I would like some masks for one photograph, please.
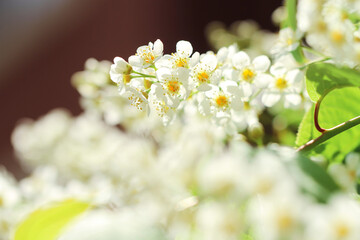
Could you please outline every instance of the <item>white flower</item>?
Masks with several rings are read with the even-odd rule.
[[[285,192],[293,194],[293,191],[296,191],[296,185],[294,181],[290,176],[285,167],[277,155],[267,150],[263,150],[258,152],[255,157],[247,173],[247,182],[244,187],[253,195],[261,194],[262,195],[270,195]],[[286,179],[286,181],[283,180]]]
[[[232,64],[232,59],[235,54],[239,51],[237,46],[238,45],[234,44],[228,47],[223,47],[219,49],[216,55],[218,60],[218,64],[221,65],[226,65],[231,66]]]
[[[173,68],[190,68],[194,66],[199,60],[199,54],[198,52],[194,53],[192,57],[190,59],[190,57],[193,52],[193,48],[190,42],[182,40],[176,43],[176,53],[172,53],[171,55],[165,55],[156,62],[155,66],[158,68],[164,67]]]
[[[134,88],[129,88],[123,95],[123,96],[128,98],[129,101],[131,101],[131,105],[137,108],[138,110],[148,112],[148,101],[147,96],[148,98],[148,93],[145,91],[139,91],[138,89]],[[134,85],[132,86],[136,86],[139,82],[138,81],[134,81],[133,83]],[[139,86],[141,84],[140,82]]]
[[[89,212],[78,219],[73,225],[66,229],[66,231],[60,235],[59,240],[69,240],[73,239],[86,240],[104,240],[123,239],[136,240],[147,239],[151,240],[164,239],[164,237],[160,231],[160,230],[153,226],[154,223],[148,217],[146,212],[139,214],[129,208],[126,208],[117,214],[108,210],[96,210]]]
[[[244,97],[250,97],[253,92],[254,87],[262,88],[268,84],[269,78],[268,74],[264,74],[268,69],[270,65],[270,61],[268,57],[263,55],[257,57],[251,62],[250,58],[245,52],[241,51],[234,55],[232,59],[233,67],[236,69],[234,73],[234,79],[232,80],[239,82],[239,85],[243,90]]]
[[[220,157],[220,158],[210,162],[200,169],[199,176],[199,184],[201,188],[205,193],[209,193],[221,197],[225,197],[229,195],[234,196],[238,195],[242,191],[242,181],[245,181],[244,174],[243,172],[245,169],[242,162],[238,160],[229,154]]]
[[[270,72],[274,77],[268,88],[264,90],[262,97],[262,101],[265,106],[270,107],[276,104],[282,97],[284,100],[284,104],[285,108],[290,108],[290,107],[294,108],[299,106],[301,102],[301,97],[300,95],[302,87],[302,82],[303,76],[301,71],[297,69],[292,70],[288,71],[285,67],[279,64],[276,64],[271,67]]]
[[[254,197],[250,202],[247,214],[254,232],[254,237],[257,239],[261,239],[274,240],[285,239],[300,240],[302,233],[301,217],[304,209],[305,201],[302,199],[300,194],[285,191],[282,193],[266,197],[260,196]]]
[[[238,213],[238,209],[233,205],[215,201],[210,201],[200,206],[196,216],[196,228],[199,232],[199,239],[217,240],[220,239],[237,239],[237,237],[241,235],[241,231],[243,230],[243,225],[239,223],[241,223],[241,218]]]
[[[107,88],[111,87],[110,83],[109,74],[111,62],[107,61],[98,61],[93,58],[88,58],[85,63],[85,70],[83,71],[77,72],[73,75],[71,79],[72,83],[78,90],[82,97],[87,98],[96,98],[101,94],[99,90],[101,88]]]
[[[15,180],[11,175],[6,172],[6,170],[1,167],[0,168],[0,209],[5,208],[10,208],[15,206],[20,202],[21,198],[21,196],[16,183],[15,185]]]
[[[333,176],[336,182],[344,189],[353,193],[357,190],[355,189],[356,185],[358,176],[358,170],[360,166],[360,155],[357,153],[351,153],[346,156],[345,164],[339,163],[335,163],[330,165],[328,169],[329,173]]]
[[[150,66],[156,62],[163,54],[163,44],[159,39],[154,42],[154,45],[151,41],[148,45],[142,46],[137,49],[137,54],[129,57],[129,61],[130,65],[142,68],[142,67],[146,67]]]
[[[119,90],[120,93],[124,93],[126,85],[131,81],[131,77],[130,75],[132,68],[125,60],[120,57],[115,57],[114,60],[114,64],[111,65],[110,72],[110,77],[113,82],[117,83]]]
[[[182,100],[186,98],[188,94],[188,82],[189,74],[188,70],[181,68],[177,68],[179,69],[172,70],[168,68],[161,68],[156,71],[157,78],[168,96],[172,98],[177,98],[182,99]]]
[[[215,69],[217,65],[217,59],[215,55],[210,53],[208,54],[202,55],[199,63],[195,65],[191,72],[192,80],[192,85],[196,86],[201,91],[205,90],[209,90],[210,88],[208,84],[213,83],[217,81],[219,76],[215,74],[214,73]]]
[[[355,240],[359,239],[360,233],[360,210],[359,203],[349,198],[342,195],[332,197],[331,202],[326,205],[315,207],[309,209],[309,213],[304,216],[308,217],[304,220],[308,223],[305,231],[307,239],[330,240],[337,240],[342,239],[351,240]]]
[[[276,56],[280,56],[290,52],[296,49],[299,45],[299,40],[301,37],[301,33],[299,32],[294,32],[289,26],[288,28],[284,28],[279,31],[279,37],[277,43],[276,43],[271,51],[271,53],[275,55]]]
[[[232,81],[223,81],[218,86],[212,85],[208,86],[212,88],[208,91],[204,92],[203,97],[199,98],[199,103],[203,113],[206,115],[211,114],[215,117],[220,117],[221,119],[224,115],[230,116],[232,110],[240,110],[242,102],[240,92],[235,90],[239,88],[236,83]]]
[[[160,117],[165,125],[169,124],[174,118],[176,113],[175,111],[178,106],[179,106],[180,102],[178,98],[172,98],[167,94],[165,90],[160,83],[154,83],[151,87],[148,100],[149,101],[150,113],[152,116],[156,116]]]

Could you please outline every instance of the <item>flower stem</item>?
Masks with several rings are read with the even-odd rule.
[[[354,118],[340,124],[334,127],[329,129],[325,129],[319,137],[310,141],[297,149],[298,152],[307,152],[313,149],[320,144],[333,137],[359,124],[360,124],[360,116],[358,116]]]
[[[308,52],[321,57],[324,58],[329,58],[329,57],[313,49],[308,47],[302,46],[302,49]]]
[[[133,73],[140,75],[140,77],[143,77],[156,78],[156,76],[144,74],[136,71],[132,70],[132,74]],[[135,76],[133,77],[137,77],[139,76]]]

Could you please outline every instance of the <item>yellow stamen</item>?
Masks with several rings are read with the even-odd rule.
[[[325,32],[327,30],[327,26],[325,22],[320,20],[321,21],[317,22],[317,28],[319,32]]]
[[[349,18],[349,14],[347,12],[343,11],[342,10],[341,16],[341,20],[345,21],[346,20]]]
[[[179,91],[180,87],[180,83],[177,81],[169,81],[167,84],[167,86],[168,90],[172,93],[177,93]]]
[[[227,97],[223,95],[218,95],[220,96],[216,97],[215,102],[218,107],[228,107],[226,106],[230,103],[229,102]]]
[[[335,229],[336,233],[336,234],[338,238],[343,238],[349,235],[349,230],[348,226],[342,223],[339,224],[338,223]]]
[[[254,73],[251,69],[245,68],[242,73],[242,76],[245,81],[251,82],[255,74]]]
[[[260,179],[257,183],[255,188],[257,192],[258,193],[262,194],[266,194],[266,193],[270,192],[273,187],[273,183],[267,179]]]
[[[287,86],[287,81],[283,78],[277,78],[275,84],[276,87],[281,90],[285,89]]]
[[[293,217],[292,219],[291,215],[286,212],[282,212],[282,214],[281,212],[277,219],[277,224],[280,230],[285,230],[290,228],[293,224]]]
[[[175,65],[178,67],[186,67],[184,68],[188,67],[188,63],[186,58],[177,58],[175,61]]]
[[[150,49],[146,49],[146,50],[144,49],[140,55],[143,60],[147,63],[153,63],[154,59],[155,61],[155,57],[154,55]]]
[[[286,44],[289,46],[290,46],[294,43],[293,39],[289,38],[286,40]]]
[[[204,71],[200,72],[197,74],[197,77],[200,83],[203,83],[208,82],[209,77],[208,73],[207,73]]]
[[[356,170],[349,170],[348,172],[352,180],[356,180],[357,175]]]
[[[338,30],[334,30],[336,31],[332,31],[331,36],[331,38],[335,43],[339,44],[343,43],[345,39],[344,40],[344,36],[343,33]]]

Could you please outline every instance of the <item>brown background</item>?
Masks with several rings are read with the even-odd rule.
[[[237,20],[246,19],[255,19],[263,28],[275,30],[270,19],[272,11],[281,4],[282,0],[236,0],[209,1],[183,0],[179,1],[165,0],[48,0],[1,0],[0,5],[0,107],[1,111],[0,126],[0,163],[19,177],[23,175],[13,154],[10,142],[10,135],[18,120],[25,117],[37,118],[54,108],[63,107],[71,110],[72,114],[78,114],[81,110],[78,104],[78,94],[70,85],[70,76],[75,72],[83,69],[83,64],[87,58],[94,57],[100,60],[104,59],[111,60],[116,56],[121,56],[126,59],[135,52],[137,47],[159,38],[163,41],[166,53],[174,51],[176,42],[180,40],[189,40],[196,51],[204,52],[210,49],[204,35],[204,29],[207,23],[214,20],[219,20],[228,25]]]

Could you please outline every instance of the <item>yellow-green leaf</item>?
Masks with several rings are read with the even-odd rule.
[[[326,129],[330,129],[355,117],[359,116],[360,112],[360,89],[357,87],[345,87],[343,88],[335,89],[325,96],[321,104],[318,118],[320,126]],[[358,125],[337,135],[317,146],[308,153],[311,155],[316,155],[320,154],[330,162],[341,162],[348,153],[355,150],[360,144],[358,140],[360,137],[360,125]],[[297,137],[296,144],[300,146],[315,138],[319,137],[322,134],[315,128],[314,119],[314,108],[313,106],[304,117],[300,125]]]
[[[313,102],[317,102],[321,97],[321,96],[325,95],[332,90],[337,88],[350,87],[360,87],[360,72],[356,70],[345,67],[340,67],[333,64],[327,63],[316,62],[309,65],[306,72],[306,88],[308,93],[310,97]]]
[[[64,228],[77,216],[89,209],[90,205],[87,203],[71,199],[58,203],[54,203],[45,207],[39,209],[30,214],[17,228],[14,236],[14,240],[55,240],[59,235]]]

